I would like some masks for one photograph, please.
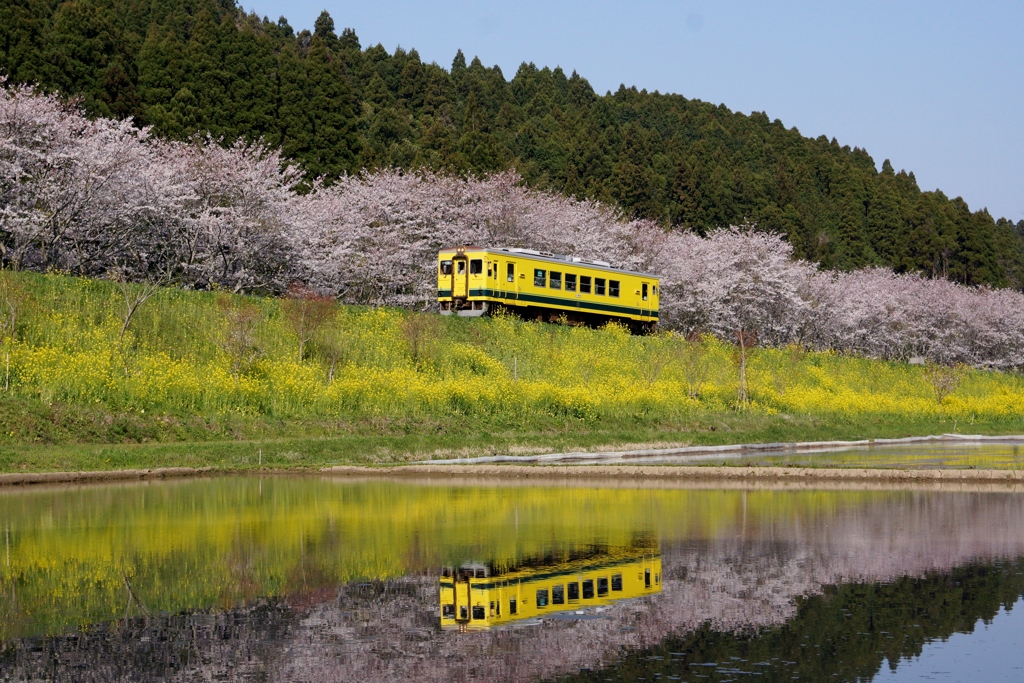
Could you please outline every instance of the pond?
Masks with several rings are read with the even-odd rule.
[[[400,480],[277,476],[219,478],[79,487],[15,488],[0,491],[0,681],[232,680],[249,681],[543,681],[918,680],[1020,680],[1024,664],[1019,635],[1024,624],[1018,601],[1024,593],[1024,494],[1012,485],[851,489],[839,485],[781,490],[734,484],[646,484],[629,480],[520,482],[446,479]]]

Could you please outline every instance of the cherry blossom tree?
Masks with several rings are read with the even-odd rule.
[[[720,228],[704,238],[685,231],[667,231],[651,221],[630,219],[609,205],[527,188],[516,171],[462,179],[424,171],[385,170],[314,183],[296,191],[302,172],[262,143],[241,141],[226,146],[211,137],[176,143],[158,139],[129,120],[88,119],[75,103],[0,79],[0,261],[13,268],[49,269],[134,282],[281,294],[292,280],[305,282],[316,292],[349,302],[431,309],[436,293],[435,259],[438,249],[459,244],[528,248],[604,261],[661,276],[661,325],[689,336],[708,333],[739,343],[743,357],[749,341],[770,346],[796,345],[895,360],[923,357],[934,363],[1003,369],[1024,369],[1024,293],[965,287],[948,281],[876,269],[834,274],[795,258],[784,239],[749,226]]]
[[[527,189],[514,171],[465,181],[427,172],[411,173],[389,170],[345,178],[329,187],[318,184],[310,194],[294,201],[295,250],[312,283],[352,302],[425,306],[432,301],[436,287],[434,268],[437,250],[460,243],[532,248],[545,251],[613,261],[627,267],[640,267],[652,261],[649,243],[662,233],[653,223],[625,220],[615,211],[600,204]]]
[[[300,199],[291,188],[300,180],[299,170],[285,163],[279,151],[241,141],[224,148],[214,140],[206,139],[175,147],[183,161],[189,191],[184,206],[184,216],[177,224],[174,247],[180,259],[180,267],[187,280],[201,287],[217,284],[235,291],[281,291],[295,275],[293,243],[290,233],[295,203]]]
[[[154,235],[146,219],[161,212],[176,193],[149,170],[152,165],[149,130],[135,128],[130,121],[88,120],[75,106],[63,103],[52,96],[39,94],[26,87],[3,88],[0,94],[0,216],[3,224],[5,260],[15,267],[56,268],[84,273],[103,272],[114,258],[136,259],[147,250],[135,248],[140,237],[146,240]],[[171,175],[161,179],[177,182]]]
[[[226,149],[210,138],[185,144],[153,139],[148,128],[135,128],[130,120],[87,119],[76,106],[25,87],[2,87],[0,93],[0,225],[5,260],[15,268],[56,269],[92,276],[115,271],[130,279],[168,281],[173,277],[193,286],[223,285],[234,290],[275,290],[286,284],[291,255],[285,232],[298,172],[283,162],[278,151],[240,142]]]

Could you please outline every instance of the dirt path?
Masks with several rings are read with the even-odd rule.
[[[190,477],[233,472],[229,470],[220,470],[213,468],[199,468],[176,467],[172,468],[136,469],[101,471],[86,471],[0,474],[0,486],[8,486],[38,484],[54,484],[156,479]]]
[[[291,469],[240,470],[207,468],[169,468],[79,472],[22,473],[0,474],[0,486],[131,481],[237,474],[258,475],[302,475],[317,474],[334,477],[384,478],[479,485],[579,485],[586,482],[592,485],[600,481],[601,485],[687,487],[802,489],[807,488],[929,488],[947,489],[965,485],[971,489],[1024,490],[1024,470],[936,469],[892,469],[693,466],[635,465],[408,465],[387,467],[336,466],[315,470],[297,468]]]

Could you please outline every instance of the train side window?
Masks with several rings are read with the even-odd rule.
[[[452,275],[452,260],[445,260],[440,263],[440,273],[443,275]]]
[[[561,289],[562,277],[562,273],[555,271],[551,271],[549,277],[549,283],[551,289]]]
[[[546,283],[546,271],[543,269],[535,269],[534,284],[537,287],[545,287]]]
[[[609,296],[614,297],[619,297],[620,293],[620,282],[615,280],[609,280]]]
[[[582,595],[583,599],[590,599],[594,598],[594,580],[584,580],[582,583]]]
[[[571,582],[567,584],[568,590],[568,599],[571,601],[578,601],[580,598],[580,586],[578,582]]]
[[[597,593],[598,597],[603,597],[607,595],[609,591],[609,581],[607,577],[602,577],[597,579]]]
[[[548,589],[538,589],[536,592],[536,606],[540,608],[548,606]]]
[[[551,596],[552,600],[552,604],[557,605],[565,604],[565,586],[560,584],[552,587]]]
[[[509,615],[517,615],[517,602],[516,598],[510,598],[509,603]]]
[[[507,282],[514,282],[515,271],[515,267],[513,263],[507,263]]]
[[[651,569],[645,569],[644,574],[644,583],[646,588],[651,588]]]
[[[565,291],[576,291],[577,287],[577,277],[575,274],[571,274],[567,273],[565,276]]]
[[[591,284],[592,278],[589,276],[580,276],[579,284],[581,293],[591,293]]]
[[[466,261],[461,260],[457,262],[457,274],[464,274],[466,271]]]
[[[611,591],[623,591],[623,581],[622,574],[614,574],[611,578]]]
[[[483,269],[483,263],[482,259],[474,259],[470,261],[470,274],[481,274]]]
[[[488,261],[487,264],[487,277],[490,278],[492,277],[492,265],[490,261]]]
[[[606,280],[603,278],[595,278],[594,283],[594,294],[604,296],[606,293]]]
[[[647,299],[648,301],[648,284],[643,282],[642,287],[642,300],[646,301]]]
[[[451,603],[442,605],[442,618],[447,619],[455,619],[455,605]]]
[[[486,614],[484,606],[478,605],[472,607],[472,620],[486,620]]]

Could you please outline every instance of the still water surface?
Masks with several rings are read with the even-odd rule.
[[[0,558],[0,680],[510,681],[951,680],[1019,680],[1024,664],[1019,598],[1024,594],[1024,493],[1014,488],[785,490],[549,481],[542,485],[442,480],[412,482],[310,477],[237,478],[0,491],[3,554]]]
[[[982,443],[967,441],[935,441],[923,443],[879,443],[864,445],[793,450],[782,448],[776,451],[681,454],[666,453],[643,456],[626,456],[612,459],[579,457],[572,458],[575,464],[626,464],[637,465],[652,464],[675,465],[771,466],[859,468],[908,469],[1024,469],[1024,441],[1019,437],[1007,437],[1005,441]]]

